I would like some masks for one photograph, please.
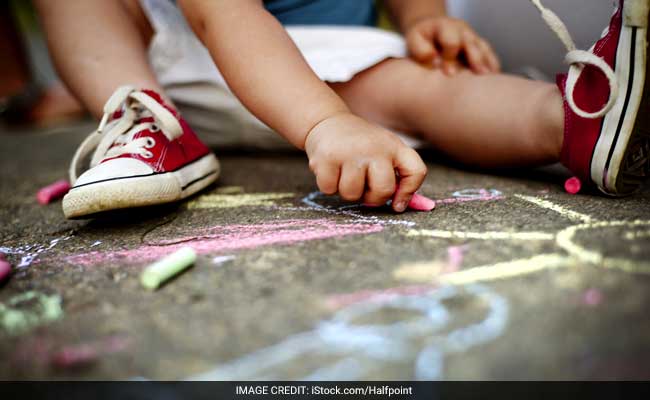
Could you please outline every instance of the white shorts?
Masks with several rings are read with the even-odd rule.
[[[273,148],[291,146],[245,109],[230,91],[208,52],[191,30],[179,9],[170,0],[141,0],[141,4],[155,32],[149,50],[149,59],[157,77],[167,94],[177,105],[188,122],[197,132],[215,134],[208,139],[211,145],[262,148]],[[375,28],[361,27],[322,27],[290,26],[287,31],[313,70],[325,82],[347,82],[357,74],[389,58],[398,58],[407,56],[406,44],[400,35]]]

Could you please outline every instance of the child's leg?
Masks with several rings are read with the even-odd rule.
[[[147,59],[147,47],[152,31],[136,0],[92,0],[59,2],[48,0],[36,0],[36,4],[47,36],[50,51],[62,79],[70,89],[95,117],[101,117],[104,103],[118,87],[129,84],[162,92]]]
[[[558,161],[563,139],[563,102],[561,94],[555,85],[504,75],[475,75],[469,72],[464,72],[454,77],[447,77],[438,71],[425,68],[408,59],[395,59],[386,61],[360,74],[350,82],[332,85],[356,114],[388,127],[422,137],[453,158],[472,165],[491,167],[523,165],[535,165]]]

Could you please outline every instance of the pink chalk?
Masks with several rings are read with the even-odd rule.
[[[74,347],[69,347],[62,350],[55,354],[52,358],[52,364],[60,368],[73,368],[89,364],[95,361],[101,354],[96,349],[89,345],[81,345]]]
[[[570,178],[566,181],[564,186],[567,193],[574,195],[578,193],[581,189],[581,183],[580,179],[576,177],[571,177],[573,178]]]
[[[67,346],[51,355],[49,360],[53,366],[64,369],[71,369],[88,365],[96,361],[100,357],[124,351],[131,345],[131,339],[120,336],[111,336],[106,338],[93,342],[79,344]]]
[[[596,306],[600,304],[603,300],[603,295],[601,291],[597,289],[593,288],[591,288],[586,291],[583,295],[583,302],[587,305],[592,306]]]
[[[0,283],[7,279],[11,273],[12,268],[10,263],[4,260],[0,260]]]
[[[436,202],[433,200],[419,194],[415,193],[412,197],[408,205],[409,208],[416,211],[429,211],[433,210],[436,206]]]
[[[36,197],[38,201],[41,205],[45,205],[50,203],[53,201],[63,197],[70,189],[71,187],[67,180],[60,180],[39,190]]]

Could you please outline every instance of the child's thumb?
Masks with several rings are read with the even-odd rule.
[[[397,212],[401,212],[405,211],[412,197],[422,184],[426,176],[427,172],[426,166],[417,153],[413,149],[407,148],[397,156],[395,168],[399,175],[399,182],[393,200],[393,209]]]

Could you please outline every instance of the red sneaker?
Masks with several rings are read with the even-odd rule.
[[[216,180],[219,174],[219,164],[215,156],[197,137],[180,115],[164,103],[157,93],[147,90],[138,91],[131,87],[121,87],[111,97],[103,109],[105,113],[99,128],[82,143],[74,156],[70,169],[70,180],[73,186],[63,200],[63,210],[66,218],[75,218],[110,210],[144,206],[178,201],[204,188]],[[78,164],[93,151],[89,169],[77,178]]]
[[[565,98],[565,130],[561,162],[585,182],[592,181],[603,192],[610,195],[626,195],[635,192],[650,174],[650,85],[646,85],[647,64],[648,22],[650,0],[621,0],[602,38],[588,51],[577,50],[566,28],[556,15],[542,6],[539,0],[531,0],[541,11],[544,19],[560,38],[569,51],[565,60],[571,65],[568,74],[558,76],[558,85]]]

